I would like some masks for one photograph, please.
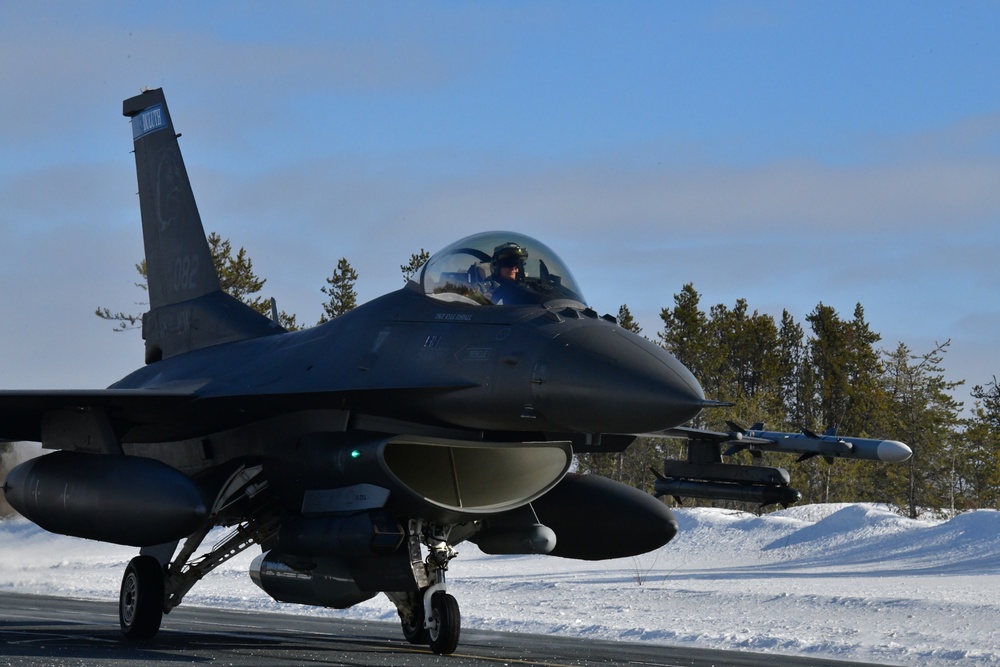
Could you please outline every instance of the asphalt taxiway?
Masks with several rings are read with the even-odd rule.
[[[438,657],[426,648],[406,644],[396,623],[368,622],[302,616],[181,606],[165,617],[160,633],[151,641],[131,642],[120,636],[116,601],[81,600],[0,592],[0,666],[47,665],[101,667],[146,663],[158,666],[209,664],[243,667],[294,665],[338,665],[351,667],[452,665],[458,667],[536,666],[541,667],[631,665],[674,667],[857,667],[863,663],[751,653],[693,649],[637,643],[593,641],[574,638],[464,629],[455,655]]]

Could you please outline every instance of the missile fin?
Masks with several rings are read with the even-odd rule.
[[[746,430],[736,422],[727,420],[726,423],[730,430],[742,434],[746,435]]]
[[[748,448],[746,445],[742,445],[737,443],[729,447],[724,454],[726,456],[731,456],[736,454]],[[750,451],[753,453],[753,450]]]

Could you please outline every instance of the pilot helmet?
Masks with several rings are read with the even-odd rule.
[[[493,254],[491,262],[491,270],[494,277],[498,276],[501,267],[518,266],[520,270],[519,278],[522,278],[524,274],[524,263],[528,256],[528,251],[516,243],[512,242],[507,242],[496,247]]]

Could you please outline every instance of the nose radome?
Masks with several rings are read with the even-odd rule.
[[[912,455],[912,451],[909,446],[901,442],[892,440],[884,440],[878,444],[877,451],[878,460],[896,463],[908,460]]]
[[[538,367],[536,407],[549,420],[559,422],[569,430],[582,432],[639,433],[656,431],[680,425],[694,418],[704,406],[704,393],[694,376],[668,352],[643,338],[619,329],[596,324],[591,327],[581,327],[564,332],[549,343]]]

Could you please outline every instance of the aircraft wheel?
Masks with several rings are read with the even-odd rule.
[[[435,654],[445,655],[453,653],[457,647],[460,633],[460,615],[458,603],[454,597],[444,592],[436,592],[432,598],[431,604],[432,616],[432,626],[428,631],[430,647]]]
[[[121,630],[125,637],[132,639],[148,639],[154,636],[158,631],[162,620],[164,599],[164,577],[163,570],[158,560],[150,556],[137,556],[131,560],[126,568],[120,589],[119,612]]]
[[[426,645],[430,642],[428,630],[424,628],[424,620],[423,605],[418,602],[414,607],[410,623],[401,618],[401,625],[404,636],[409,643],[417,645]]]

